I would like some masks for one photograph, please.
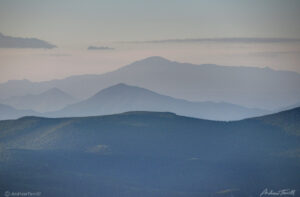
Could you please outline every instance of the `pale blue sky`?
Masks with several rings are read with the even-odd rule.
[[[66,77],[71,75],[103,73],[113,70],[137,60],[152,56],[162,56],[171,60],[198,64],[209,63],[224,65],[266,67],[283,70],[290,70],[300,72],[300,42],[265,42],[267,39],[251,39],[257,42],[243,42],[245,37],[256,38],[300,38],[300,0],[294,0],[164,0],[45,0],[0,0],[0,33],[6,36],[26,38],[31,37],[44,40],[58,47],[49,50],[41,49],[14,49],[0,46],[0,83],[12,79],[27,79],[35,81],[40,81]],[[232,42],[194,42],[189,39],[204,39],[207,38],[243,38],[236,39]],[[125,42],[128,41],[139,41],[168,40],[173,38],[174,42]],[[95,46],[99,48],[114,48],[114,50],[86,50],[90,46]]]
[[[35,37],[43,39],[60,46],[83,46],[99,41],[114,41],[147,40],[185,38],[220,37],[300,37],[300,1],[296,0],[211,0],[204,1],[198,0],[122,0],[67,0],[0,0],[0,26],[1,32],[7,35],[25,37]]]

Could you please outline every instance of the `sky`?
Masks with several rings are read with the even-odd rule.
[[[28,79],[34,81],[41,81],[67,77],[71,75],[103,73],[114,70],[131,62],[151,56],[162,56],[171,60],[197,64],[210,63],[223,65],[242,66],[269,67],[275,69],[296,71],[300,73],[300,0],[209,0],[205,1],[197,0],[146,0],[130,0],[126,1],[108,0],[88,0],[84,1],[76,0],[0,0],[0,32],[4,35],[1,39],[14,40],[15,45],[10,45],[0,39],[0,82],[16,79]],[[54,47],[43,47],[42,41]],[[36,38],[35,43],[25,38]]]

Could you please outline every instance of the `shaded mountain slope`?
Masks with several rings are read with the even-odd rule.
[[[272,125],[280,128],[286,131],[291,134],[300,136],[300,107],[297,107],[297,108],[289,110],[288,110],[274,114],[269,115],[261,117],[255,118],[256,120],[260,120],[270,125]]]
[[[236,120],[265,114],[269,112],[264,110],[246,108],[244,107],[227,103],[205,102],[192,102],[180,99],[176,99],[168,96],[161,95],[143,88],[122,84],[118,84],[102,90],[90,98],[81,102],[69,106],[59,111],[47,114],[45,116],[56,117],[85,116],[113,114],[131,111],[150,111],[173,112],[180,115],[195,117],[204,119],[219,120]]]
[[[152,112],[129,112],[120,114],[103,116],[72,118],[54,118],[26,117],[16,120],[0,121],[0,177],[6,177],[4,181],[0,180],[0,192],[13,189],[41,191],[44,195],[67,196],[120,196],[130,197],[147,196],[208,196],[258,196],[266,187],[278,190],[283,188],[300,189],[298,172],[300,168],[300,157],[289,153],[300,149],[300,137],[296,134],[299,126],[294,126],[287,132],[284,127],[276,125],[269,121],[272,117],[283,121],[288,120],[289,124],[298,125],[300,109],[298,108],[270,116],[231,122],[225,122],[211,121],[178,116],[172,113]]]

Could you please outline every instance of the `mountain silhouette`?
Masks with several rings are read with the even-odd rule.
[[[6,83],[0,84],[0,98],[5,98],[16,95],[37,94],[53,87],[59,88],[71,95],[81,99],[85,99],[91,97],[100,90],[119,83],[124,83],[141,87],[157,92],[157,93],[192,101],[203,101],[226,102],[248,107],[275,110],[279,109],[284,106],[292,105],[300,101],[300,91],[299,87],[300,81],[300,74],[295,72],[275,70],[268,68],[222,66],[211,64],[196,65],[187,63],[181,63],[167,60],[161,57],[150,57],[133,63],[114,71],[98,75],[86,75],[72,76],[64,79],[41,82],[19,81],[10,81]]]
[[[214,120],[234,120],[252,117],[262,115],[268,113],[267,111],[256,109],[251,109],[227,103],[205,102],[192,102],[180,99],[176,99],[171,97],[162,95],[146,89],[134,86],[131,86],[121,83],[102,90],[93,96],[83,101],[66,107],[58,112],[55,112],[48,114],[52,117],[88,116],[99,115],[113,114],[131,111],[149,111],[172,112],[181,115]],[[158,61],[162,61],[159,58]]]
[[[58,110],[68,105],[76,102],[75,98],[71,96],[57,88],[52,88],[50,89],[37,95],[30,94],[23,96],[16,96],[0,101],[4,104],[6,104],[14,107],[18,109],[24,109],[33,110],[39,112],[45,112]]]

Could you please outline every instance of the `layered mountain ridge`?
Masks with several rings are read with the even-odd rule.
[[[98,75],[87,75],[73,76],[63,79],[40,82],[20,81],[11,81],[0,85],[0,98],[6,98],[11,96],[40,93],[54,87],[58,88],[77,98],[85,99],[95,94],[100,90],[119,83],[124,83],[141,87],[169,96],[194,101],[203,101],[226,102],[248,107],[274,110],[297,103],[300,99],[300,92],[299,88],[300,80],[300,74],[295,72],[274,70],[267,68],[220,66],[212,64],[195,65],[194,64],[174,62],[160,57],[149,57],[120,68],[114,71]]]
[[[56,117],[88,116],[90,116],[120,113],[130,111],[150,111],[173,112],[179,115],[189,116],[198,118],[216,120],[235,120],[257,116],[266,114],[269,111],[263,110],[246,108],[241,106],[235,105],[228,103],[204,102],[191,102],[186,100],[174,98],[156,93],[147,89],[134,86],[127,85],[123,83],[120,83],[100,91],[96,94],[88,99],[72,105],[70,105],[59,111],[47,114],[45,116]]]

